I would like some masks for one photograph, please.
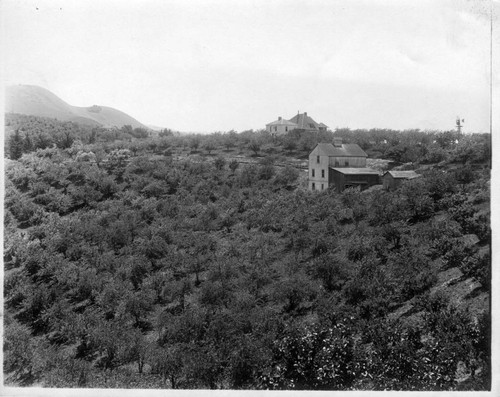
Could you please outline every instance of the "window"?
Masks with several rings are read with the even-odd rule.
[[[315,183],[312,183],[312,190],[315,190]]]
[[[349,165],[349,161],[347,160],[345,160],[345,166],[348,167]]]
[[[285,127],[285,131],[287,132],[288,131],[288,127]]]
[[[339,167],[339,162],[337,159],[335,162],[335,167]]]
[[[317,163],[320,163],[320,156],[317,156]]]
[[[321,170],[321,177],[324,178],[325,176],[325,170],[323,170],[325,169]]]
[[[315,169],[312,169],[312,177],[315,177]]]
[[[274,130],[275,128],[275,133],[277,131],[277,127],[275,125]]]
[[[321,190],[324,190],[324,184],[321,184]]]

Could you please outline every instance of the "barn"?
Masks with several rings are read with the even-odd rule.
[[[330,168],[330,179],[329,184],[335,188],[337,192],[341,192],[347,188],[352,187],[359,187],[363,190],[375,185],[380,184],[380,176],[378,171],[368,168]]]
[[[309,190],[325,190],[329,188],[331,179],[331,167],[337,168],[350,167],[366,167],[366,162],[367,154],[356,144],[343,144],[341,138],[335,138],[333,143],[318,143],[309,156],[309,169],[308,182]]]
[[[411,180],[422,176],[414,171],[386,171],[382,177],[383,184],[383,188],[387,190],[395,190],[401,185],[403,181],[407,180]]]

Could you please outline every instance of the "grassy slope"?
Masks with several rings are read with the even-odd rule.
[[[118,110],[104,106],[95,108],[96,111],[92,111],[93,107],[78,107],[70,105],[49,91],[41,87],[26,85],[19,85],[17,86],[11,86],[6,88],[6,112],[8,112],[54,118],[65,121],[73,121],[90,125],[115,126],[120,127],[124,125],[130,125],[134,128],[148,128],[132,117]]]

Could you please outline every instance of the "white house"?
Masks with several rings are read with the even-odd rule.
[[[286,120],[281,117],[279,117],[276,121],[266,124],[266,130],[272,134],[277,135],[282,135],[299,127],[296,123]]]
[[[290,131],[297,129],[299,130],[312,131],[326,131],[328,127],[322,123],[318,123],[309,116],[305,112],[301,114],[299,113],[292,118],[288,120],[286,120],[281,117],[277,120],[270,123],[266,124],[266,130],[272,134],[279,135],[285,134]]]

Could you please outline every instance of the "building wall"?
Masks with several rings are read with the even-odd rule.
[[[394,188],[394,178],[388,173],[382,177],[383,181],[383,188],[386,190],[393,190]]]
[[[329,161],[328,156],[322,156],[318,154],[318,150],[313,150],[309,156],[308,182],[308,186],[309,190],[319,191],[328,189],[329,185]],[[318,160],[318,155],[319,157],[319,163]]]
[[[362,191],[363,190],[375,185],[380,184],[380,176],[376,174],[368,174],[364,175],[348,174],[350,175],[345,175],[344,186],[351,184],[355,186],[361,186]]]
[[[351,185],[359,186],[363,189],[379,184],[380,184],[380,179],[379,175],[375,174],[344,174],[334,170],[331,170],[331,185],[334,186],[337,192],[341,192],[344,190],[346,185]]]
[[[391,175],[388,173],[383,176],[383,185],[384,189],[389,190],[395,190],[399,188],[405,180],[408,180],[405,178],[395,178]]]
[[[345,178],[344,174],[338,172],[333,170],[330,170],[330,186],[332,186],[338,192],[342,192],[344,184]]]
[[[330,157],[329,163],[330,167],[338,168],[343,167],[358,168],[362,168],[366,167],[366,157]]]
[[[286,125],[268,125],[266,128],[268,132],[272,133],[273,134],[280,135],[285,134],[294,129],[296,128],[294,126]]]

